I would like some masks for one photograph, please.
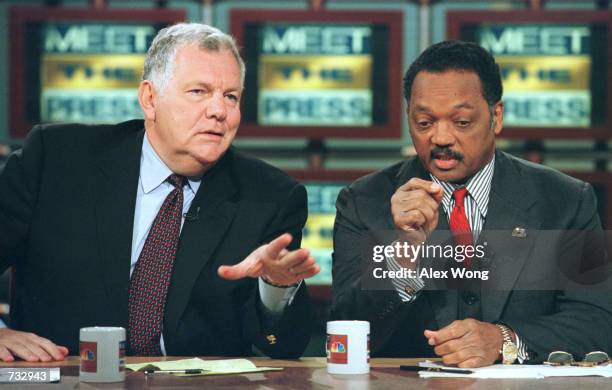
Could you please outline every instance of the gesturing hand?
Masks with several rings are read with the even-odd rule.
[[[309,278],[317,274],[321,269],[310,254],[308,250],[303,248],[291,251],[289,251],[285,248],[292,242],[292,235],[285,233],[269,243],[261,246],[255,250],[242,261],[236,265],[230,266],[219,266],[218,273],[223,279],[235,280],[247,277],[262,277],[267,281],[276,285],[292,285],[297,283],[304,279]]]
[[[437,227],[438,219],[438,209],[443,196],[443,190],[441,186],[435,183],[418,178],[413,178],[398,188],[391,198],[391,212],[395,226],[402,234],[402,238],[413,244],[419,244],[426,239],[429,234]]]

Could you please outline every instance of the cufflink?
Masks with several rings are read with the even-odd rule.
[[[521,227],[515,227],[512,232],[512,237],[521,238],[526,238],[527,234],[526,229],[525,229]]]
[[[268,341],[270,345],[276,344],[276,339],[275,335],[271,334],[271,335],[266,336],[266,338]]]

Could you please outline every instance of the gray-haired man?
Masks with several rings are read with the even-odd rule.
[[[10,328],[0,329],[0,359],[7,361],[19,358],[31,361],[62,360],[66,354],[78,354],[78,328],[90,325],[127,327],[129,353],[136,355],[251,355],[253,345],[272,357],[298,357],[309,340],[310,305],[303,279],[313,276],[320,270],[306,249],[299,249],[306,212],[306,190],[282,172],[262,162],[245,157],[230,147],[240,122],[240,106],[245,66],[231,37],[214,28],[200,24],[180,24],[161,30],[148,52],[138,98],[145,118],[110,126],[59,125],[37,127],[32,130],[22,150],[12,155],[0,175],[0,268],[16,267]]]

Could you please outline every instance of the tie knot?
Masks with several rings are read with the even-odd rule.
[[[463,205],[465,196],[466,196],[468,192],[466,187],[456,189],[453,193],[453,197],[455,198],[455,202],[460,205]]]
[[[171,174],[167,179],[168,182],[172,184],[175,188],[179,189],[184,187],[183,186],[185,185],[186,179],[185,177],[180,175],[175,174]]]

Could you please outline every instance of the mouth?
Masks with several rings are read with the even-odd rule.
[[[207,138],[215,139],[219,139],[223,138],[224,134],[224,132],[223,131],[211,130],[205,130],[197,133],[198,135],[203,136]]]
[[[435,155],[434,155],[432,160],[434,164],[438,169],[443,170],[449,170],[454,168],[458,165],[459,161],[459,160],[450,155],[446,154],[437,154]]]

